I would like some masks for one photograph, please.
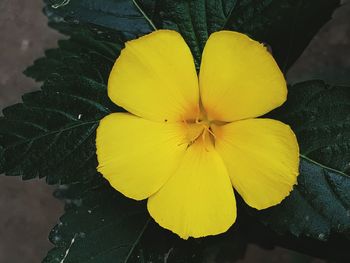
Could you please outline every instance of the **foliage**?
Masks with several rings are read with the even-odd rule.
[[[70,193],[75,205],[67,209],[66,213],[60,219],[60,223],[51,231],[50,240],[56,247],[49,253],[44,262],[61,262],[63,259],[66,263],[73,262],[127,262],[144,231],[149,221],[149,219],[144,206],[140,203],[122,198],[119,193],[113,190],[106,182],[100,180],[96,180],[86,184],[72,184]]]
[[[4,169],[7,175],[20,175],[25,179],[30,179],[37,176],[42,177],[46,176],[47,182],[51,184],[60,183],[66,183],[89,178],[96,173],[95,140],[95,130],[100,119],[111,112],[118,110],[114,104],[110,102],[106,92],[106,81],[114,61],[120,50],[121,45],[105,41],[96,41],[88,31],[75,29],[70,39],[59,41],[59,48],[46,51],[46,57],[37,60],[34,65],[28,68],[25,73],[37,80],[45,80],[41,90],[24,95],[23,102],[6,108],[0,120],[0,141],[4,149]],[[84,170],[83,179],[80,174],[80,170]]]
[[[192,239],[185,241],[166,230],[159,227],[149,216],[144,202],[138,202],[127,199],[113,189],[104,179],[98,177],[89,183],[75,183],[68,185],[61,185],[55,192],[55,196],[66,203],[66,213],[61,217],[60,221],[50,233],[50,241],[56,246],[48,254],[44,261],[50,263],[63,261],[67,263],[72,262],[159,262],[200,262],[209,256],[220,261],[238,259],[243,257],[247,242],[242,242],[244,234],[236,231],[231,235],[201,239]]]
[[[340,5],[340,0],[265,0],[261,1],[249,0],[191,0],[187,1],[181,0],[115,0],[96,1],[92,0],[72,1],[66,4],[67,1],[57,0],[51,0],[49,9],[70,21],[89,23],[107,27],[123,33],[128,39],[147,33],[154,29],[171,29],[179,31],[184,37],[191,49],[198,68],[200,63],[201,54],[208,36],[213,32],[225,29],[234,30],[245,33],[260,41],[267,43],[271,46],[276,59],[283,70],[287,70],[301,54],[322,25],[330,19],[334,9]]]

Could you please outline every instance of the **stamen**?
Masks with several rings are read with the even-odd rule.
[[[209,126],[207,130],[216,140],[216,136],[213,132]]]
[[[204,132],[204,130],[202,130],[202,132],[197,136],[193,139],[191,140],[190,141],[187,147],[187,148],[196,142],[199,138],[199,137],[203,136]]]
[[[185,124],[186,129],[190,129],[188,131],[187,144],[187,148],[194,144],[200,137],[205,146],[206,144],[208,139],[206,138],[207,134],[209,134],[211,142],[215,144],[216,135],[213,132],[210,127],[211,123],[210,121],[200,119],[200,117],[199,116],[192,120],[183,119],[183,123]],[[196,131],[198,131],[197,135],[196,136]]]

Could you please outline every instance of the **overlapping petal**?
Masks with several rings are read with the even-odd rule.
[[[221,31],[212,34],[209,38],[206,44],[203,52],[199,78],[201,99],[204,107],[210,119],[230,122],[232,121],[256,117],[260,116],[283,104],[286,99],[287,91],[285,79],[277,64],[271,55],[262,44],[251,39],[247,36],[237,32],[227,31]]]
[[[159,30],[135,40],[127,42],[125,47],[122,51],[113,68],[108,81],[108,94],[112,101],[118,105],[124,108],[131,113],[147,119],[159,121],[178,121],[196,118],[199,112],[199,95],[198,80],[195,68],[194,61],[189,48],[180,34],[174,31],[164,30]]]
[[[180,124],[175,124],[149,121],[126,113],[113,113],[102,119],[98,128],[96,140],[98,163],[99,163],[98,170],[110,183],[113,187],[126,196],[138,200],[145,199],[154,193],[174,174],[181,162],[187,146],[184,142],[183,129]]]
[[[235,122],[221,126],[217,126],[213,129],[216,135],[215,148],[223,159],[228,170],[233,186],[243,198],[246,203],[251,206],[258,209],[263,209],[278,204],[287,196],[288,196],[297,180],[299,164],[299,153],[298,144],[295,135],[289,126],[278,121],[267,119],[250,119]]]
[[[225,232],[235,222],[236,216],[236,207],[234,194],[226,168],[221,158],[209,142],[204,146],[202,142],[198,141],[188,148],[182,161],[177,171],[162,188],[148,199],[148,209],[151,215],[161,226],[174,232],[184,239],[190,237],[200,237],[209,235],[213,235]]]

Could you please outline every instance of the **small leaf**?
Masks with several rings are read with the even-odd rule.
[[[284,106],[272,113],[270,117],[279,119],[286,123],[290,124],[297,136],[302,154],[301,159],[300,173],[297,185],[289,197],[284,200],[281,205],[268,209],[260,213],[260,218],[268,225],[280,233],[289,232],[297,236],[301,235],[322,240],[327,240],[331,234],[340,234],[350,238],[350,179],[348,167],[350,159],[350,150],[349,146],[350,136],[350,104],[350,87],[342,87],[330,86],[320,81],[310,81],[290,87],[287,102]]]

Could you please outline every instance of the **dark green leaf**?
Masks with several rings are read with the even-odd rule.
[[[262,212],[261,219],[267,224],[279,232],[289,232],[297,236],[302,235],[326,241],[330,235],[335,233],[350,237],[350,176],[345,173],[349,173],[350,151],[349,145],[350,139],[350,88],[329,86],[320,81],[310,81],[290,87],[287,103],[281,108],[270,115],[291,125],[298,138],[302,155],[301,159],[300,174],[297,185],[289,197],[280,205]]]
[[[145,0],[139,2],[144,6],[146,11],[155,23],[156,27],[166,29],[171,29],[180,32],[191,49],[196,63],[197,68],[199,68],[202,52],[205,44],[210,34],[223,29],[229,20],[231,14],[239,1],[235,0],[229,0],[225,1],[221,0],[193,0],[187,1],[179,0],[149,1]]]
[[[107,182],[98,178],[93,182],[86,184],[73,184],[68,187],[62,185],[55,195],[68,202],[66,214],[61,218],[60,223],[51,231],[50,240],[57,246],[50,251],[44,262],[49,263],[60,262],[64,257],[64,262],[153,262],[157,263],[164,262],[204,262],[204,258],[213,262],[232,262],[243,257],[247,242],[251,242],[259,244],[266,248],[276,245],[283,246],[320,257],[332,259],[349,259],[346,240],[335,241],[336,247],[330,246],[326,243],[307,239],[297,239],[289,236],[281,238],[268,231],[249,219],[240,216],[234,227],[224,234],[219,236],[184,241],[156,225],[151,219],[146,228],[142,228],[143,223],[147,222],[148,218],[144,203],[136,202],[127,199],[111,188]],[[120,243],[131,242],[122,249]],[[137,219],[143,219],[140,221],[133,221]],[[139,231],[137,236],[135,229]],[[127,261],[125,258],[130,254]]]
[[[287,101],[284,106],[274,112],[272,117],[275,117],[286,123],[290,124],[297,136],[300,146],[301,153],[314,160],[325,165],[345,173],[349,173],[350,163],[350,87],[340,86],[330,86],[321,81],[309,81],[303,83],[297,84],[289,88],[289,93]]]
[[[44,80],[42,90],[24,95],[23,102],[4,109],[0,122],[0,144],[3,150],[1,152],[4,170],[7,175],[20,175],[25,179],[47,176],[47,183],[65,183],[88,179],[95,174],[97,163],[95,153],[95,131],[101,118],[113,111],[119,110],[107,97],[106,85],[109,73],[120,50],[121,46],[116,43],[111,43],[107,41],[95,41],[89,31],[76,28],[69,40],[63,40],[59,42],[59,48],[47,51],[45,57],[36,61],[34,65],[26,70],[26,74],[38,80]],[[84,170],[84,176],[78,175],[80,170]]]
[[[63,262],[68,263],[87,262],[91,263],[96,262],[128,262],[140,240],[150,220],[143,203],[137,202],[124,198],[116,191],[104,180],[98,179],[94,181],[86,184],[74,184],[70,186],[72,188],[68,195],[70,199],[75,200],[75,205],[68,209],[65,214],[61,217],[58,225],[51,231],[50,240],[55,246],[48,254],[43,262],[48,263],[58,263]]]
[[[261,219],[279,233],[284,233],[288,232],[297,236],[301,235],[314,238],[321,240],[327,240],[331,234],[338,233],[350,237],[350,177],[337,171],[325,168],[319,164],[302,157],[301,159],[300,174],[298,180],[298,184],[288,198],[283,201],[281,205],[265,210],[260,213]]]
[[[102,84],[105,84],[115,60],[123,46],[121,40],[118,41],[117,38],[110,37],[110,33],[105,37],[96,41],[97,36],[87,29],[81,26],[70,26],[65,23],[50,23],[51,26],[62,31],[63,32],[70,35],[70,40],[61,40],[58,42],[59,48],[55,49],[47,50],[45,54],[46,56],[35,61],[34,65],[28,68],[24,73],[28,76],[33,78],[39,81],[43,81],[53,73],[61,75],[71,74],[82,75]],[[100,29],[100,32],[105,33],[104,29]]]
[[[329,246],[325,243],[307,239],[298,239],[288,236],[280,237],[275,235],[255,222],[243,217],[241,212],[235,226],[226,233],[218,236],[199,239],[192,239],[185,241],[158,226],[151,220],[144,229],[142,225],[148,218],[144,203],[135,202],[125,198],[109,186],[107,182],[98,178],[94,181],[83,185],[78,183],[67,186],[61,186],[56,192],[56,196],[66,201],[66,214],[61,218],[60,223],[51,231],[50,240],[57,246],[50,251],[44,262],[48,263],[59,262],[64,258],[66,262],[108,262],[180,262],[184,263],[195,262],[201,262],[205,259],[214,262],[232,262],[244,256],[247,242],[251,242],[270,248],[276,245],[283,246],[320,257],[332,259],[348,259],[346,240],[335,241],[336,247]],[[131,242],[123,251],[119,246],[120,237]],[[136,234],[133,229],[140,230],[139,238],[135,240]],[[130,219],[131,215],[135,215],[135,219],[141,219],[145,221],[136,221]],[[130,253],[130,257],[126,261],[125,256]],[[106,224],[102,224],[101,219],[105,219]],[[123,221],[119,221],[121,212]],[[73,246],[71,244],[74,237]]]
[[[245,214],[244,211],[238,210],[239,215],[236,224],[236,228],[239,228],[240,238],[244,240],[248,240],[249,243],[258,245],[265,249],[272,249],[276,247],[282,247],[315,257],[330,260],[326,262],[350,262],[350,255],[348,251],[350,244],[350,240],[336,235],[332,236],[326,241],[303,236],[298,236],[288,233],[282,235],[273,231],[262,224],[256,221],[256,218],[241,215]],[[228,233],[233,238],[235,233]]]
[[[228,29],[240,31],[252,36],[255,39],[266,43],[272,48],[272,52],[280,67],[285,72],[288,70],[303,52],[313,38],[324,24],[330,20],[335,9],[340,6],[340,0],[264,0],[260,1],[250,0],[241,0],[232,13],[230,20],[227,24]]]
[[[139,0],[146,7],[146,11],[155,23],[156,27],[161,28],[173,29],[179,31],[183,36],[190,47],[195,58],[197,66],[199,67],[202,51],[209,35],[216,31],[227,29],[242,32],[249,35],[255,39],[268,44],[272,47],[273,54],[283,71],[286,71],[296,60],[307,46],[319,29],[330,19],[333,12],[340,4],[340,0],[265,0],[261,1],[249,0],[192,0],[188,1],[180,0],[165,0],[161,1],[153,0]]]
[[[147,16],[139,9],[135,1],[131,0],[107,0],[103,1],[91,0],[83,0],[77,1],[71,0],[44,0],[47,4],[47,12],[51,12],[64,17],[66,21],[77,23],[81,22],[110,28],[122,34],[127,39],[129,39],[146,34],[155,29],[152,26],[152,22],[148,20]]]
[[[216,31],[226,29],[233,30],[245,33],[260,41],[267,43],[272,47],[273,53],[281,68],[285,71],[291,66],[300,55],[320,28],[330,19],[333,12],[340,4],[340,0],[266,0],[260,1],[248,0],[139,0],[99,1],[95,0],[69,1],[56,0],[50,1],[49,10],[63,17],[69,21],[88,23],[111,28],[128,34],[128,39],[148,33],[156,28],[171,29],[179,31],[183,36],[190,47],[194,56],[197,68],[199,68],[202,51],[209,35]]]
[[[54,195],[66,202],[66,213],[61,218],[60,223],[51,231],[50,240],[56,247],[48,253],[44,262],[49,263],[60,262],[64,259],[65,263],[74,262],[152,262],[156,263],[171,262],[183,263],[196,262],[203,262],[203,259],[211,258],[216,262],[222,262],[242,258],[245,252],[247,241],[241,233],[234,230],[224,236],[199,239],[192,239],[185,241],[168,231],[158,226],[149,216],[146,210],[145,202],[132,201],[122,196],[109,185],[104,179],[96,177],[93,181],[86,183],[76,183],[69,185],[61,185]]]

